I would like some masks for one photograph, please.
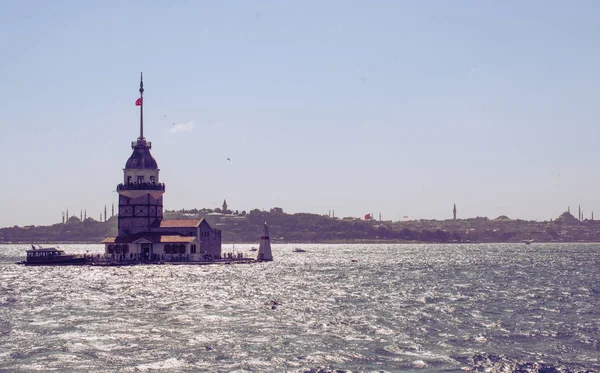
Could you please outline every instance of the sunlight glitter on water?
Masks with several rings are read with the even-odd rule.
[[[358,371],[433,371],[474,369],[479,366],[508,371],[520,364],[543,361],[559,368],[566,364],[576,368],[599,369],[598,354],[600,303],[600,251],[596,245],[273,245],[274,262],[249,265],[185,266],[163,265],[115,267],[27,267],[13,264],[22,258],[27,245],[0,245],[0,370],[123,371],[315,371],[320,367]],[[102,252],[102,245],[60,245],[70,253]],[[236,249],[251,255],[250,245],[236,245]],[[302,247],[306,253],[293,253],[294,247]]]

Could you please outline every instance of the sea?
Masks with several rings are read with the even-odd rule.
[[[221,265],[144,265],[113,267],[73,266],[23,266],[14,263],[23,260],[29,245],[0,244],[0,372],[308,372],[312,373],[379,372],[600,372],[600,244],[536,243],[520,244],[273,244],[274,262]],[[68,253],[102,253],[102,245],[57,245]],[[234,251],[253,257],[252,245],[223,245],[223,252]]]

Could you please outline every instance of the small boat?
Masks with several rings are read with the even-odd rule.
[[[22,264],[29,265],[82,265],[86,263],[86,258],[74,255],[65,254],[64,250],[59,250],[55,248],[36,248],[32,244],[32,249],[26,251],[27,255],[26,260]]]
[[[259,250],[255,247],[253,247],[249,250],[253,252]]]
[[[523,240],[521,241],[527,245],[529,245],[535,241],[532,239],[528,240]]]
[[[293,252],[302,253],[306,252],[306,250],[299,248],[295,248],[293,251]]]

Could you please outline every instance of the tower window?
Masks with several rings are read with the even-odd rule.
[[[132,176],[127,176],[127,183],[132,183]]]
[[[154,176],[150,176],[150,182],[153,184],[155,184],[155,177]]]
[[[137,183],[141,183],[140,184],[144,182],[144,176],[138,176],[137,179]]]

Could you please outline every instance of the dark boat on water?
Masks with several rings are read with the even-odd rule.
[[[41,248],[36,249],[32,244],[32,249],[26,251],[27,254],[26,261],[21,262],[26,265],[82,265],[86,263],[86,258],[74,255],[67,255],[64,251],[53,248]]]

